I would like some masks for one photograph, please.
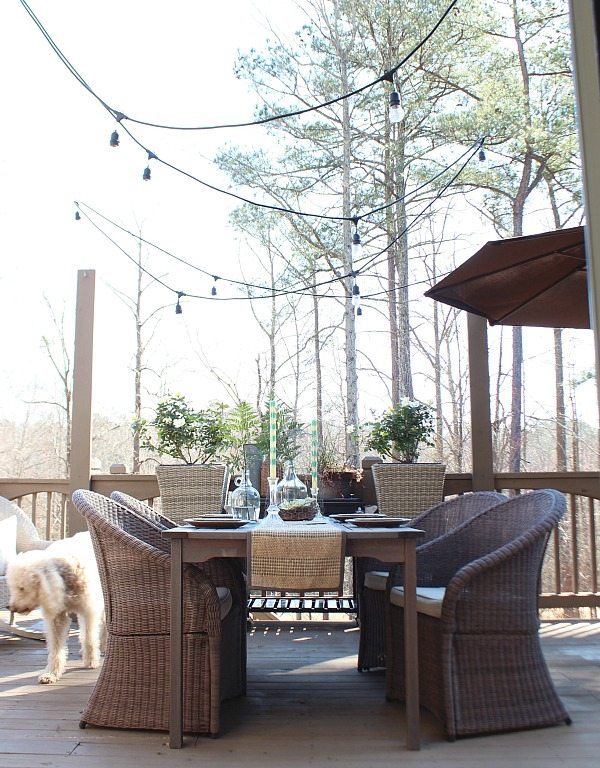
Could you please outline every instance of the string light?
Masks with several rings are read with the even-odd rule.
[[[81,219],[81,216],[78,210],[77,212],[76,210],[75,215],[75,220],[78,221]]]
[[[148,164],[143,173],[143,180],[147,181],[151,179],[151,171],[149,163],[152,159],[158,160],[158,158],[152,151],[147,151],[148,159]]]
[[[352,259],[353,263],[361,259],[363,255],[363,250],[360,236],[358,232],[358,227],[359,217],[355,216],[350,220],[354,223],[355,229],[352,240],[351,251]]]
[[[395,90],[390,94],[389,101],[389,115],[390,123],[395,124],[401,123],[404,118],[405,114],[400,101],[400,94]]]
[[[117,131],[116,130],[112,132],[110,139],[110,145],[111,147],[115,147],[119,146],[119,136]]]
[[[361,306],[358,306],[356,309],[356,315],[358,316],[362,316],[363,312]]]
[[[486,161],[486,154],[483,148],[482,147],[479,151],[478,156],[478,160],[483,163]]]
[[[484,138],[475,142],[449,164],[440,170],[430,179],[425,181],[403,197],[389,202],[364,214],[360,217],[356,216],[349,218],[357,226],[359,220],[365,219],[415,195],[436,181],[458,163],[462,161],[462,165],[449,181],[440,188],[432,199],[416,217],[412,223],[408,225],[382,249],[369,257],[368,261],[360,267],[362,273],[369,267],[378,265],[377,259],[384,254],[409,231],[409,230],[458,178],[482,145]],[[77,208],[81,205],[106,222],[131,237],[150,246],[190,268],[200,272],[205,275],[215,277],[213,274],[129,230],[87,204],[74,201]],[[266,292],[264,297],[260,297],[244,295],[244,298],[270,298],[274,292],[272,287],[250,283],[229,277],[225,278],[219,277],[230,284],[244,287],[246,295],[248,289],[254,289]],[[328,285],[353,275],[349,273],[317,283],[307,289],[292,290],[275,288],[277,294],[283,296],[293,294],[302,294],[307,290]],[[108,234],[91,219],[89,215],[85,214],[89,222],[104,236],[108,239],[129,258],[128,254],[110,238]],[[158,278],[148,273],[157,282],[162,283]],[[239,300],[233,296],[231,300]]]
[[[432,28],[401,61],[396,64],[393,68],[377,79],[355,90],[324,102],[317,105],[285,113],[281,113],[255,121],[216,125],[194,126],[179,126],[154,123],[133,118],[128,116],[112,107],[99,96],[89,85],[65,56],[34,13],[25,0],[20,0],[21,4],[56,54],[72,75],[120,124],[124,120],[151,127],[174,130],[203,130],[244,127],[269,123],[273,121],[292,117],[319,110],[332,105],[356,95],[383,81],[387,80],[418,52],[434,34],[459,0],[452,0],[441,16]]]
[[[213,297],[218,295],[217,294],[216,283],[219,278],[218,276],[213,276],[214,283],[211,290],[211,294]]]
[[[181,315],[182,309],[179,303],[179,299],[183,296],[196,299],[206,299],[205,295],[177,291],[143,266],[114,240],[95,222],[91,219],[87,213],[82,212],[89,223],[118,249],[136,268],[140,269],[159,285],[178,296],[178,310],[176,306],[176,313]],[[357,271],[352,271],[351,273],[307,286],[303,290],[275,289],[279,296],[293,295],[306,295],[308,291],[312,292],[316,289],[350,277],[356,277]],[[424,284],[430,285],[430,278],[424,280],[411,283],[402,286],[396,286],[392,289],[369,294],[364,297],[376,301],[385,300],[376,298],[381,295],[387,295],[402,287],[409,287]],[[221,301],[253,300],[263,298],[271,300],[273,293],[273,288],[262,287],[268,293],[263,296],[252,296],[246,291],[242,296],[221,298]],[[95,211],[93,212],[131,236],[178,260],[184,261],[156,245],[126,230]],[[229,283],[253,287],[248,284],[226,278]],[[319,298],[337,298],[332,294],[321,294]],[[362,315],[362,310],[358,312],[359,306],[354,302],[357,315]],[[378,256],[385,252],[395,241],[394,239]],[[451,273],[450,272],[437,274],[438,279]],[[420,218],[424,211],[414,219],[413,224]],[[402,234],[406,232],[413,225],[408,225]],[[80,204],[89,208],[85,203]],[[79,207],[80,203],[74,202]],[[370,259],[370,265],[374,259]],[[189,266],[195,266],[184,262]]]
[[[482,146],[482,139],[461,155],[459,160],[469,154],[453,177],[439,189],[435,195],[403,230],[382,249],[373,255],[361,266],[359,271],[355,270],[305,287],[301,289],[282,289],[251,284],[230,278],[221,278],[233,285],[240,285],[246,288],[244,296],[222,298],[221,300],[228,301],[267,299],[272,299],[274,289],[278,296],[297,295],[305,295],[309,291],[331,285],[339,281],[365,273],[368,268],[373,268],[382,262],[377,259],[385,254],[389,249],[412,229],[434,203],[442,197],[443,193],[453,185],[477,152],[477,148]],[[175,255],[155,244],[133,233],[92,208],[88,204],[75,202],[77,207],[83,206],[113,226],[139,241],[143,242],[170,257],[182,263],[207,275],[211,274]],[[96,223],[84,212],[86,219],[94,227],[129,259],[139,269],[139,263],[117,243]],[[161,285],[168,290],[177,293],[174,289],[145,268],[140,268],[155,282]],[[263,296],[250,295],[247,288],[253,288],[265,291]],[[206,296],[188,293],[181,295],[201,299]],[[455,160],[444,170],[448,170],[459,161]],[[351,220],[357,225],[359,218],[355,216]],[[369,294],[369,298],[378,294]],[[439,178],[440,172],[434,178]]]
[[[182,307],[180,303],[180,299],[187,294],[183,293],[185,292],[178,291],[177,294],[177,301],[175,309],[175,313],[179,315],[180,314],[182,314]]]

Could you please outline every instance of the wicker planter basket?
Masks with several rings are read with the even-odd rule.
[[[315,516],[318,510],[318,505],[315,499],[307,499],[310,503],[300,506],[288,507],[290,508],[282,507],[279,508],[279,515],[281,519],[287,522],[298,522],[312,520]]]

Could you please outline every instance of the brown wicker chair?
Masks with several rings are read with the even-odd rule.
[[[360,632],[358,662],[358,671],[364,671],[368,669],[385,667],[385,614],[387,582],[389,574],[386,564],[370,558],[358,558],[356,565],[356,574],[362,586],[359,603],[359,616]],[[423,546],[430,541],[446,534],[454,528],[491,507],[508,499],[503,494],[485,491],[466,494],[437,504],[414,518],[410,525],[425,531],[425,536],[418,541],[417,556]],[[401,583],[401,569],[396,574],[394,584]]]
[[[247,586],[244,574],[245,561],[241,562],[231,558],[214,558],[204,563],[198,564],[198,568],[211,578],[215,586],[226,587],[230,590],[234,607],[239,615],[241,640],[240,647],[239,674],[241,692],[246,693],[247,643],[246,627],[247,623]],[[130,495],[120,491],[112,491],[110,498],[143,520],[129,532],[170,555],[170,541],[162,536],[162,531],[175,527],[176,523],[158,512],[144,502]]]
[[[162,510],[165,516],[178,524],[188,518],[196,517],[206,513],[221,513],[224,507],[229,478],[229,473],[226,465],[196,464],[194,465],[157,465],[156,471],[161,497]]]
[[[429,463],[391,463],[373,463],[372,468],[378,511],[389,516],[414,517],[442,501],[446,465]],[[366,633],[361,633],[361,644],[359,649],[358,668],[361,671],[385,665],[385,647],[383,625],[383,605],[384,601],[380,599],[381,604],[378,618],[371,623]],[[355,592],[358,604],[358,616],[359,624],[370,620],[363,614],[364,582],[366,573],[374,571],[389,571],[389,564],[370,558],[359,558],[354,560],[354,578]]]
[[[445,474],[445,465],[434,463],[406,463],[392,462],[372,464],[372,471],[376,494],[378,511],[389,516],[413,517],[437,503],[442,502]]]
[[[110,493],[110,498],[127,508],[146,518],[157,525],[164,530],[172,528],[177,525],[174,521],[162,514],[146,503],[130,495],[120,491],[114,491]]]
[[[149,529],[142,530],[148,523],[108,498],[83,489],[73,493],[73,503],[88,523],[98,563],[105,601],[108,637],[105,659],[95,687],[82,715],[80,726],[88,724],[120,728],[169,729],[170,590],[170,556],[143,540]],[[234,606],[228,612],[222,607],[228,590],[217,590],[210,579],[194,565],[184,568],[184,690],[183,727],[186,732],[217,734],[219,729],[220,700],[241,694],[238,665],[229,663],[240,656],[240,619]]]
[[[538,596],[542,561],[549,535],[565,512],[565,499],[557,490],[539,490],[519,496],[495,506],[447,534],[421,547],[417,564],[417,583],[433,589],[429,595],[418,595],[419,674],[421,704],[441,720],[448,738],[551,725],[571,721],[555,690],[544,659],[539,641]],[[404,698],[404,667],[402,587],[393,587],[386,608],[386,649],[387,653],[386,690],[388,698]]]

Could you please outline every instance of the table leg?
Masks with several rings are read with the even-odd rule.
[[[410,750],[420,750],[419,682],[418,669],[418,644],[416,598],[416,543],[414,539],[405,541],[404,588],[404,631],[405,653],[405,691],[407,726],[406,747]]]
[[[171,543],[171,607],[170,630],[170,703],[169,748],[182,748],[183,744],[183,681],[182,636],[182,539],[172,538]]]

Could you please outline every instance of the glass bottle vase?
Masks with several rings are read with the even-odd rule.
[[[296,473],[293,461],[289,460],[284,463],[284,471],[282,480],[277,484],[277,493],[279,505],[299,500],[303,500],[307,498],[307,487],[298,477]]]
[[[249,470],[245,470],[244,474],[236,481],[237,488],[233,492],[231,496],[231,506],[234,517],[239,519],[248,520],[258,520],[260,508],[260,494],[251,483]]]

